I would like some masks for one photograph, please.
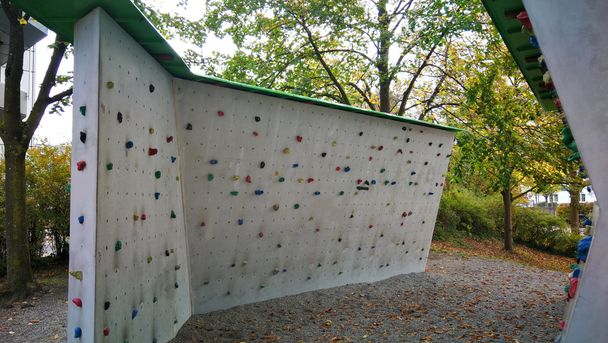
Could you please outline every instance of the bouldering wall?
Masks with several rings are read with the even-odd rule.
[[[189,242],[193,312],[199,313],[296,293],[358,282],[372,282],[399,274],[424,271],[453,139],[453,132],[392,121],[231,89],[184,80],[174,80],[180,142],[187,238]]]
[[[72,216],[80,216],[79,208],[91,204],[91,212],[84,213],[84,225],[72,222],[71,237],[95,235],[94,241],[71,253],[72,271],[77,263],[84,274],[83,287],[73,277],[70,282],[69,338],[76,340],[80,334],[84,341],[131,342],[164,342],[171,338],[191,314],[187,254],[183,221],[182,200],[173,98],[172,77],[103,11],[97,9],[78,23],[75,49],[77,88],[84,88],[74,96],[74,160],[77,167],[73,172]],[[81,302],[89,311],[94,305],[94,313],[87,312],[88,317],[81,317]],[[81,262],[81,255],[94,257]],[[89,278],[95,277],[94,286]]]
[[[171,339],[192,313],[202,313],[260,300],[356,282],[372,282],[399,274],[424,271],[455,130],[376,113],[365,115],[351,108],[339,109],[332,105],[304,103],[298,97],[258,93],[260,89],[247,90],[175,78],[104,11],[98,8],[79,21],[76,27],[73,162],[69,326],[69,341],[164,342]]]

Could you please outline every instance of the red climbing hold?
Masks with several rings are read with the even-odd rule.
[[[307,183],[311,183],[315,180],[312,178],[308,178],[307,181]]]
[[[247,175],[245,178],[245,181],[248,183],[252,183],[252,179],[251,176]]]
[[[368,160],[371,161],[373,160],[373,157],[371,156],[369,156]]]
[[[254,137],[255,135],[257,137],[259,135],[257,131],[253,131],[252,135],[253,134]]]
[[[379,146],[378,149],[380,151],[384,150],[383,149],[383,146]]]
[[[224,112],[220,110],[220,111],[217,112],[217,113],[219,117],[223,117],[224,116]]]
[[[338,165],[335,169],[336,171],[340,171],[341,169],[340,165],[339,167]]]
[[[80,171],[84,170],[86,166],[86,162],[83,160],[77,162],[77,170]]]
[[[356,181],[358,185],[359,184],[360,184],[364,181],[361,179],[359,179]]]
[[[401,149],[399,149],[398,148],[397,153],[402,154],[403,154],[403,150]]]
[[[158,149],[154,148],[149,148],[148,150],[148,154],[149,156],[153,156],[157,154],[158,153]]]
[[[298,142],[302,142],[303,138],[303,137],[298,135],[299,136],[296,136],[297,143]]]
[[[374,226],[370,224],[368,227],[370,229],[374,228],[372,227]]]
[[[532,24],[530,20],[526,11],[521,11],[521,12],[517,14],[516,19],[519,20],[524,27],[529,30],[532,30]]]
[[[168,143],[171,143],[173,140],[173,136],[169,136],[166,138],[166,142]]]
[[[204,223],[203,221],[201,224],[201,227],[205,227],[206,225],[205,221]]]
[[[258,237],[261,238],[264,236],[263,232],[259,232]]]
[[[73,301],[72,302],[78,307],[82,307],[82,300],[79,298],[75,298],[71,300]]]
[[[140,218],[143,222],[144,219],[145,221],[147,217],[145,213],[142,213]]]
[[[103,331],[103,335],[106,336],[108,336],[110,333],[110,328],[108,327],[104,327]]]
[[[407,212],[403,212],[402,215],[402,217],[407,217],[408,213]]]

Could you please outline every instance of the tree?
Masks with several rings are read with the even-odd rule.
[[[491,190],[501,194],[503,204],[504,250],[513,251],[512,217],[513,202],[533,190],[540,191],[549,184],[550,176],[556,174],[555,155],[556,151],[564,151],[558,136],[561,125],[561,114],[554,112],[546,112],[541,109],[514,62],[503,45],[493,41],[484,49],[479,51],[479,66],[470,71],[471,76],[465,85],[467,98],[458,113],[450,114],[466,125],[468,130],[458,137],[458,158],[456,165],[460,179],[473,178],[484,180]]]
[[[51,91],[57,82],[57,71],[67,49],[67,44],[58,36],[55,42],[52,55],[37,97],[30,112],[25,120],[22,120],[20,105],[20,84],[23,73],[24,41],[24,25],[29,20],[29,16],[21,11],[8,0],[0,0],[0,2],[9,22],[9,53],[5,73],[4,109],[0,114],[0,137],[3,141],[5,146],[5,191],[6,201],[5,236],[7,247],[7,281],[9,289],[16,299],[25,297],[28,291],[28,283],[33,280],[29,251],[26,216],[26,184],[25,161],[27,151],[31,140],[48,106],[63,101],[73,93],[71,88],[52,95]]]
[[[207,73],[233,80],[261,86],[401,115],[415,114],[422,120],[432,111],[455,104],[439,103],[436,95],[450,76],[443,64],[450,40],[464,31],[480,29],[479,20],[482,12],[480,3],[461,0],[439,0],[425,1],[403,0],[356,1],[320,0],[259,1],[255,0],[214,0],[208,2],[205,26],[210,32],[220,37],[230,37],[239,50],[232,56],[218,54],[207,60],[191,49],[187,55],[187,62],[196,65],[203,65]],[[155,15],[152,22],[163,27],[171,23],[162,15]],[[151,8],[138,1],[143,10],[154,13]]]

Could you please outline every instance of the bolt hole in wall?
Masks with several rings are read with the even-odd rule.
[[[75,144],[91,144],[90,149],[97,152],[98,166],[96,271],[95,292],[95,338],[109,337],[114,341],[167,341],[191,315],[296,293],[357,282],[372,282],[402,273],[423,271],[454,134],[450,131],[426,127],[232,89],[173,78],[107,16],[100,14],[100,70],[97,146],[90,140],[92,129],[78,122]],[[85,320],[75,309],[69,313],[72,336],[85,335],[79,322]],[[76,167],[79,173],[91,172],[85,153]],[[70,297],[86,303],[87,299],[70,290]]]

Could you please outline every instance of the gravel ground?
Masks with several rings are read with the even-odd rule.
[[[478,258],[465,258],[455,255],[431,254],[426,273],[402,275],[372,284],[358,284],[317,291],[238,307],[229,310],[193,316],[180,331],[173,343],[192,342],[452,342],[552,342],[558,332],[558,320],[563,311],[563,286],[566,277],[563,273],[526,267],[503,261]],[[67,305],[65,287],[53,287],[35,295],[26,302],[0,309],[0,342],[64,342]]]

